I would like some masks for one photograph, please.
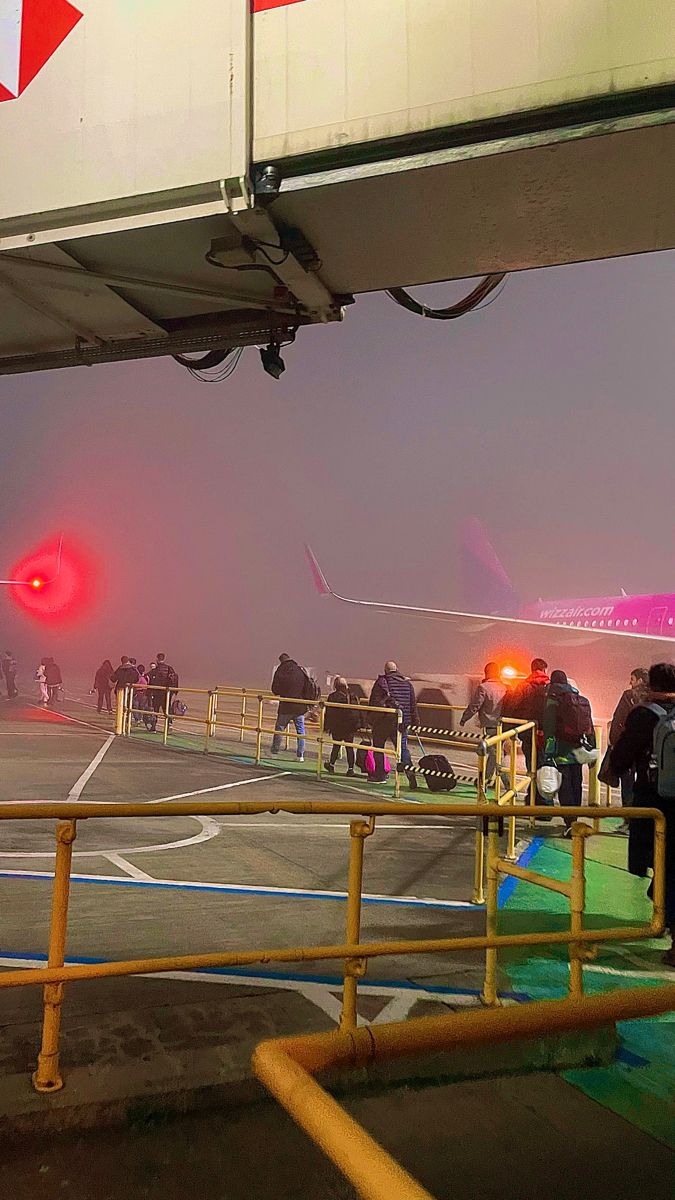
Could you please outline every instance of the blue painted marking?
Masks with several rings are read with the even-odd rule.
[[[501,883],[498,890],[498,909],[503,908],[520,881],[511,876],[507,876]],[[517,865],[523,867],[527,866],[537,853],[543,844],[544,839],[542,836],[533,838],[532,842],[527,846],[517,860]]]
[[[103,878],[85,877],[73,874],[70,882],[116,887],[128,887],[220,893],[239,895],[268,896],[293,899],[338,901],[344,903],[347,895],[325,891],[308,892],[300,889],[276,889],[261,887],[242,887],[224,884],[200,884],[177,881],[140,880],[122,877],[112,879],[108,877]],[[362,899],[363,904],[446,909],[481,909],[485,906],[458,901],[450,903],[441,901],[398,897],[376,897],[364,895]],[[49,882],[53,879],[52,875],[36,873],[24,873],[15,876],[9,871],[0,871],[0,878]]]
[[[264,981],[289,980],[294,982],[320,984],[341,989],[344,983],[343,977],[337,976],[276,971],[261,972],[249,968],[205,967],[183,972],[187,974],[207,974],[238,978],[242,977],[257,979]],[[403,989],[443,996],[459,995],[477,997],[481,995],[481,990],[447,986],[419,984],[406,980],[390,980],[372,979],[369,985],[384,989]],[[20,952],[0,950],[0,958],[48,962],[48,956],[43,953]],[[66,965],[99,965],[113,960],[83,956],[65,959]],[[527,994],[516,992],[500,992],[500,996],[520,1002],[530,998]]]
[[[635,1053],[622,1044],[616,1054],[616,1060],[621,1063],[630,1067],[644,1067],[649,1065],[649,1061],[640,1055]]]

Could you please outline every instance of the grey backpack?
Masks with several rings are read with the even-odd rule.
[[[650,773],[659,796],[665,798],[675,798],[675,706],[667,711],[660,705],[654,703],[647,706],[658,718],[653,735],[652,757],[650,763]]]

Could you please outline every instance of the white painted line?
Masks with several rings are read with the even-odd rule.
[[[153,881],[153,877],[148,874],[128,861],[120,855],[115,853],[110,853],[100,856],[106,859],[113,865],[118,867],[130,877],[144,882]]]
[[[268,775],[235,781],[184,793],[167,796],[150,801],[147,803],[155,804],[184,799],[250,784],[264,782],[268,780],[290,775],[292,771],[282,771],[272,775]]]
[[[134,977],[139,978],[161,978],[179,981],[209,983],[239,987],[254,987],[262,989],[301,991],[307,987],[322,987],[333,996],[340,984],[314,983],[280,975],[267,977],[262,975],[218,974],[206,971],[170,971],[159,973],[148,972]],[[401,982],[393,986],[379,986],[375,983],[366,985],[359,982],[358,990],[360,995],[392,998],[399,995],[411,995],[413,1002],[418,999],[444,1002],[455,1006],[482,1007],[478,994],[434,992]],[[47,966],[45,959],[20,958],[0,956],[0,967],[16,968],[38,968]]]
[[[262,884],[247,884],[169,879],[151,876],[141,872],[136,878],[141,882],[151,884],[157,888],[211,892],[216,891],[233,894],[272,896],[284,896],[342,900],[347,900],[347,892],[342,890],[293,888]],[[388,895],[376,893],[362,893],[363,902],[380,902],[398,906],[449,908],[481,911],[481,906],[475,906],[466,901],[402,895]],[[0,870],[0,877],[35,878],[51,879],[54,872],[20,869]],[[122,883],[121,877],[96,874],[73,873],[71,878],[74,882],[109,883]],[[85,852],[82,857],[101,857],[111,861],[116,860],[116,865],[123,866],[118,856],[123,852],[106,852],[98,851],[91,853]],[[13,852],[15,857],[26,859],[31,855]],[[53,854],[42,853],[31,856],[54,858]],[[131,849],[124,852],[131,854],[138,852]],[[131,869],[133,864],[125,864]]]
[[[403,1020],[407,1018],[411,1009],[416,1002],[417,998],[413,993],[407,992],[393,997],[380,1013],[377,1018],[377,1023],[388,1023]]]
[[[32,704],[29,706],[38,711],[51,713],[60,720],[74,723],[96,731],[98,734],[105,734],[105,729],[90,722],[83,721],[52,709],[40,704]]]
[[[634,970],[606,967],[594,964],[590,964],[584,963],[584,971],[613,976],[640,979],[646,978],[651,979],[661,979],[666,980],[672,983],[674,978],[674,974],[672,970],[665,970],[661,971],[648,969],[642,970]]]
[[[78,801],[86,785],[97,769],[113,743],[116,735],[111,734],[70,790],[66,798],[67,801]]]
[[[309,829],[317,829],[340,830],[349,829],[349,822],[309,822],[305,814],[299,814],[295,822],[271,822],[239,821],[231,817],[224,816],[216,818],[220,825],[221,829],[249,828],[258,829],[269,828],[287,830],[293,830],[304,833]],[[420,829],[429,830],[437,830],[446,834],[453,832],[456,826],[414,823],[409,825],[401,823],[380,823],[380,818],[377,818],[376,832],[383,829],[394,829],[415,832]],[[475,829],[475,819],[468,816],[467,821],[473,822],[469,829]],[[470,827],[461,825],[462,829]]]
[[[325,984],[302,983],[297,985],[297,991],[329,1016],[336,1024],[340,1023],[342,1008],[341,1003]],[[365,1023],[359,1016],[357,1024],[361,1025]]]
[[[101,848],[84,851],[74,851],[73,858],[96,858],[105,857],[112,853],[121,855],[151,853],[167,850],[171,850],[201,843],[210,840],[218,835],[221,831],[220,827],[211,817],[191,816],[183,819],[197,821],[201,826],[201,832],[192,837],[178,840],[168,843],[142,846]],[[53,859],[54,852],[1,851],[0,859],[9,858],[28,860],[37,859]]]

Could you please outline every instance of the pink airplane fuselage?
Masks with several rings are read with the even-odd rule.
[[[646,595],[609,597],[596,597],[555,601],[540,601],[526,606],[519,614],[520,618],[571,627],[616,630],[657,637],[675,637],[675,593]]]

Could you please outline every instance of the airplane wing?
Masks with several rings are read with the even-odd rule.
[[[305,551],[316,589],[323,596],[330,596],[344,603],[383,613],[398,613],[431,620],[437,620],[454,624],[461,633],[479,633],[493,628],[544,628],[551,631],[551,640],[555,643],[569,646],[589,644],[606,638],[618,638],[651,643],[667,643],[672,647],[674,638],[665,636],[657,636],[613,629],[590,629],[567,626],[547,621],[452,610],[444,610],[351,598],[335,592],[328,582],[311,548],[305,543]]]

